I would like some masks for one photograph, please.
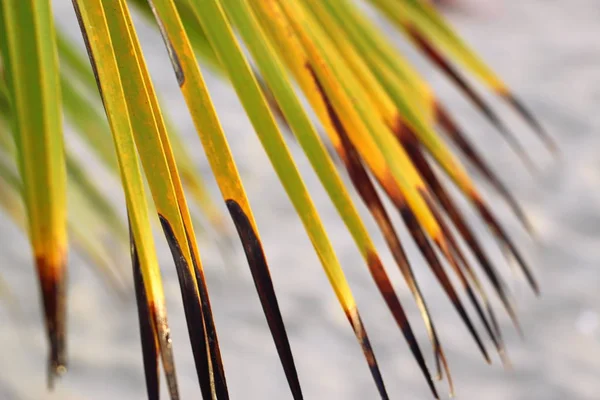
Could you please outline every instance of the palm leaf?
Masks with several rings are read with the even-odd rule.
[[[438,379],[446,374],[451,394],[454,389],[447,360],[427,305],[383,198],[388,198],[488,363],[492,360],[460,296],[464,292],[503,361],[509,363],[497,318],[479,273],[483,273],[518,329],[518,321],[506,284],[444,182],[449,179],[489,228],[500,247],[515,258],[536,293],[539,289],[528,265],[447,140],[454,142],[461,154],[505,199],[526,228],[531,229],[518,203],[441,103],[427,82],[351,0],[130,0],[131,5],[160,30],[178,82],[223,199],[238,232],[271,333],[294,399],[302,399],[302,390],[257,225],[225,135],[198,64],[197,56],[233,86],[277,175],[304,226],[340,304],[360,344],[381,398],[389,397],[348,281],[284,138],[283,131],[289,131],[299,143],[355,243],[373,279],[406,340],[435,398],[438,394],[418,342],[373,241],[337,168],[342,167],[377,225],[421,313],[433,349]],[[0,208],[30,235],[43,290],[50,350],[50,378],[64,370],[64,273],[67,229],[78,246],[116,282],[122,281],[102,240],[107,234],[130,245],[148,397],[156,400],[159,395],[159,363],[161,359],[171,398],[179,398],[169,328],[151,221],[159,221],[175,262],[200,389],[204,398],[228,399],[229,393],[206,281],[193,224],[200,227],[189,208],[185,190],[219,233],[225,232],[224,220],[196,170],[189,151],[161,106],[145,61],[126,0],[73,1],[90,63],[65,34],[54,29],[48,1],[0,0],[0,42],[4,77],[0,76],[0,121],[14,134],[16,146],[0,131]],[[371,0],[405,35],[454,81],[484,115],[508,138],[526,161],[527,155],[487,103],[483,101],[454,63],[459,65],[505,99],[522,115],[552,150],[557,147],[526,108],[488,66],[484,64],[429,4],[415,0]],[[68,122],[109,171],[119,175],[125,196],[129,230],[113,203],[97,185],[71,146],[63,151],[61,111],[63,107]],[[300,99],[304,96],[317,119],[313,119]],[[454,287],[448,266],[463,290]]]
[[[422,1],[416,0],[410,0],[399,2],[391,0],[370,0],[402,28],[421,50],[443,69],[474,102],[479,108],[499,129],[506,136],[524,159],[528,160],[526,153],[510,135],[508,131],[486,104],[481,99],[444,57],[438,49],[442,49],[450,55],[452,59],[468,70],[484,84],[508,102],[533,128],[550,150],[557,152],[557,145],[523,104],[510,90],[502,80],[480,59],[439,15],[433,6]]]
[[[109,169],[118,176],[118,168],[112,144],[106,139],[110,137],[109,129],[106,119],[98,110],[98,103],[99,99],[93,74],[89,65],[77,51],[73,43],[59,32],[57,36],[60,57],[66,67],[61,69],[61,81],[64,106],[68,120],[75,128],[78,133]],[[180,136],[167,114],[163,114],[164,122],[171,141],[184,186],[190,191],[192,198],[203,214],[220,235],[228,235],[223,222],[223,216],[221,212],[215,205],[211,195],[207,191],[205,183],[198,174],[189,154],[181,140]]]
[[[11,101],[13,131],[16,137],[20,173],[23,180],[23,195],[29,218],[29,234],[35,257],[44,306],[46,326],[50,343],[49,365],[49,384],[52,385],[53,377],[64,372],[66,365],[66,286],[65,277],[67,253],[65,171],[62,136],[62,119],[60,101],[58,62],[54,37],[54,25],[49,2],[17,1],[3,1],[0,8],[0,25],[2,54]]]
[[[75,8],[104,104],[112,131],[124,189],[126,195],[131,235],[131,249],[137,298],[144,349],[154,348],[154,360],[145,352],[144,362],[148,378],[153,364],[157,364],[156,355],[160,354],[167,379],[170,393],[173,398],[178,398],[174,363],[159,268],[154,251],[154,243],[151,232],[145,194],[137,159],[130,117],[112,42],[104,39],[111,38],[104,7],[101,1],[74,3]],[[158,395],[158,378],[146,380],[156,382],[156,387],[148,387],[148,396],[155,399]]]
[[[102,278],[106,280],[110,287],[122,292],[125,286],[123,272],[116,267],[119,258],[117,249],[115,245],[123,234],[121,220],[115,218],[114,211],[99,194],[88,178],[80,171],[78,180],[67,188],[67,195],[69,206],[67,223],[69,234],[76,248],[84,254],[97,268]],[[25,232],[27,220],[21,197],[22,189],[22,182],[11,159],[15,156],[6,152],[7,145],[0,140],[0,180],[2,180],[3,195],[0,199],[0,207],[13,222]],[[111,251],[103,244],[108,238],[117,239]],[[0,133],[0,138],[5,137]],[[70,173],[72,168],[68,168]]]

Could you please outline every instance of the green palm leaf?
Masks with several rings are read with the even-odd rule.
[[[119,245],[130,243],[134,289],[136,294],[148,398],[159,399],[159,357],[166,376],[170,398],[180,398],[167,315],[152,226],[159,222],[175,262],[200,389],[204,399],[229,399],[229,392],[195,229],[201,225],[188,206],[189,197],[220,235],[227,235],[224,219],[194,165],[190,150],[166,114],[147,68],[129,6],[158,27],[166,45],[176,77],[219,189],[240,237],[268,325],[294,399],[304,397],[258,229],[224,131],[195,56],[231,83],[317,254],[330,283],[364,353],[381,399],[389,396],[349,283],[282,133],[290,132],[299,143],[351,236],[419,366],[434,397],[439,395],[414,333],[373,240],[350,195],[355,189],[381,233],[421,313],[433,350],[438,379],[445,375],[452,394],[454,389],[448,362],[423,294],[385,202],[390,201],[487,362],[492,360],[460,296],[464,292],[505,364],[509,365],[502,333],[480,272],[485,276],[518,330],[519,324],[506,283],[502,280],[495,261],[487,254],[445,182],[449,180],[487,226],[501,249],[515,258],[535,292],[539,291],[533,273],[461,161],[464,157],[507,202],[526,229],[531,230],[523,211],[506,187],[442,105],[431,86],[351,0],[74,0],[90,63],[63,32],[54,29],[49,0],[0,0],[0,209],[29,234],[41,284],[50,349],[50,380],[65,369],[65,282],[67,235],[115,287],[125,283],[115,253],[104,243],[107,236]],[[405,35],[456,83],[478,108],[511,142],[526,161],[527,155],[489,105],[473,89],[454,62],[512,104],[553,151],[557,147],[536,120],[494,72],[469,48],[429,3],[416,0],[371,0]],[[99,188],[81,156],[69,145],[63,150],[62,110],[68,122],[110,174],[120,177],[126,201],[127,221],[122,218],[115,203]],[[340,172],[347,173],[354,188],[346,188]],[[455,289],[453,274],[462,290]],[[446,141],[456,144],[456,154]]]
[[[11,120],[17,148],[19,168],[23,183],[22,192],[28,215],[30,240],[32,245],[43,299],[46,327],[50,344],[49,364],[49,382],[51,386],[54,377],[64,372],[66,365],[66,288],[65,276],[67,255],[66,179],[62,132],[62,122],[57,51],[54,39],[54,25],[49,2],[39,1],[3,1],[0,5],[0,37],[5,39],[0,41],[12,113]]]

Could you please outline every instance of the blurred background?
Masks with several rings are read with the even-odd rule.
[[[533,134],[517,117],[488,95],[539,165],[538,173],[530,175],[492,126],[488,124],[445,78],[420,57],[381,16],[372,16],[426,75],[442,99],[525,208],[539,235],[534,241],[521,228],[500,199],[486,189],[487,198],[533,266],[542,288],[542,296],[536,299],[518,274],[513,274],[481,224],[470,211],[466,215],[504,272],[516,300],[525,336],[522,340],[498,307],[513,370],[505,371],[496,355],[492,366],[486,366],[470,336],[410,241],[400,222],[396,221],[446,349],[459,399],[517,400],[600,399],[600,156],[600,23],[600,3],[596,0],[555,1],[551,0],[448,1],[444,12],[463,36],[527,104],[563,149],[560,159],[553,160]],[[0,399],[146,399],[136,308],[132,289],[119,298],[104,285],[82,258],[72,251],[69,268],[69,373],[59,381],[53,393],[46,391],[46,346],[34,270],[26,237],[0,214],[0,267],[14,299],[0,306]],[[206,70],[208,83],[255,212],[304,390],[306,399],[374,399],[379,398],[360,350],[297,217],[269,163],[231,87]],[[207,276],[232,399],[282,399],[291,397],[237,237],[224,259],[211,237],[200,237],[200,247]],[[290,145],[354,291],[391,397],[408,400],[431,398],[426,383],[349,236],[298,145]],[[141,21],[137,25],[153,78],[195,157],[195,161],[218,197],[218,193],[170,65],[160,36]],[[182,399],[200,397],[176,276],[167,244],[160,238],[158,249],[162,268]],[[427,337],[417,309],[374,224],[369,225],[429,362],[433,367]],[[55,0],[54,4],[59,23],[81,43],[70,0]],[[117,200],[121,196],[118,182],[106,182]],[[447,396],[446,382],[437,384],[442,398]],[[122,268],[129,271],[129,259],[124,257]]]

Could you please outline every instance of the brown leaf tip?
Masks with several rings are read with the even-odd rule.
[[[67,371],[66,352],[66,270],[64,257],[60,257],[58,261],[45,256],[37,256],[36,262],[42,297],[45,323],[50,347],[49,351],[48,368],[48,387],[52,390],[54,383],[54,379],[63,375]]]
[[[354,331],[356,336],[359,341],[368,364],[372,376],[382,400],[386,400],[389,399],[382,376],[369,339],[361,318],[356,308],[345,310],[346,316]]]
[[[259,238],[250,220],[240,205],[234,199],[227,199],[226,204],[235,225],[242,243],[258,294],[274,341],[294,399],[298,400],[303,398],[300,384],[291,349],[273,285],[268,266]]]

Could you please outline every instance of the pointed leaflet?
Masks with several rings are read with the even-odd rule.
[[[407,174],[401,177],[409,181],[402,183],[413,185],[417,189],[416,198],[412,197],[413,201],[418,200],[420,196],[426,196],[421,199],[426,201],[428,197],[425,192],[425,188],[423,183],[414,169],[414,167],[403,151],[398,145],[394,143],[395,141],[387,129],[383,128],[372,130],[373,137],[376,141],[376,145],[380,148],[383,153],[394,154],[393,159],[405,165],[403,169]],[[407,213],[410,211],[406,206],[403,194],[394,188],[393,184],[385,177],[378,179],[399,209],[401,210],[406,223],[410,226],[414,223]],[[438,278],[442,279],[441,283],[446,287],[446,290],[451,290],[449,283],[443,274],[443,270],[440,269],[438,259],[432,258],[433,254],[429,248],[427,241],[419,234],[416,238],[420,247],[425,253],[433,267],[438,266],[434,270]],[[449,261],[455,265],[455,261],[450,252],[448,247],[452,242],[446,243],[444,236],[449,238],[450,232],[444,229],[434,238],[436,243],[440,248]],[[485,356],[488,359],[486,352],[473,327],[461,307],[455,294],[449,294],[458,309]],[[361,88],[358,83],[354,83],[349,90],[355,97],[353,98],[369,99],[368,91],[360,92]],[[353,76],[344,71],[343,64],[337,59],[337,63],[338,73],[345,74],[340,81],[346,83],[353,82]],[[378,84],[372,80],[367,83],[363,83],[366,87],[373,88]],[[335,54],[335,50],[330,46],[327,51],[321,52],[331,56]],[[417,207],[422,216],[424,211],[428,209],[427,204]],[[391,128],[395,128],[394,124],[396,121],[395,117],[387,120]],[[368,118],[378,114],[372,112],[363,114],[363,118]],[[434,217],[433,223],[436,224],[441,221],[434,214],[427,218]],[[421,228],[417,226],[413,226],[410,230],[418,233]],[[410,187],[404,186],[403,193],[408,193],[410,196]],[[381,99],[382,95],[380,90],[380,97],[372,99],[373,103]],[[382,107],[389,109],[390,105],[388,100],[387,104],[383,103]],[[296,9],[294,12],[289,14],[297,17],[299,13]],[[471,299],[480,310],[476,299],[471,296]],[[377,119],[368,121],[373,124],[378,124]],[[357,108],[365,105],[356,103]],[[353,124],[351,129],[356,129],[357,125]],[[362,73],[370,73],[363,68]],[[350,59],[349,62],[351,63],[357,59]],[[340,39],[335,40],[337,45]],[[365,140],[364,136],[359,139]],[[335,35],[336,39],[340,35]],[[348,54],[344,50],[343,54]],[[376,107],[373,111],[377,111]],[[310,3],[314,5],[317,3]]]
[[[425,188],[418,180],[418,175],[391,135],[384,146],[373,139],[382,139],[374,134],[375,126],[379,125],[378,130],[386,130],[381,125],[381,121],[373,118],[373,114],[369,114],[361,103],[350,100],[369,97],[364,94],[360,95],[339,85],[353,83],[353,88],[358,87],[353,79],[339,62],[339,58],[334,58],[334,63],[327,57],[336,57],[336,52],[322,34],[316,34],[318,29],[295,3],[279,2],[308,54],[311,62],[310,68],[314,69],[328,101],[335,108],[339,108],[338,114],[341,118],[343,124],[348,124],[345,130],[352,140],[356,141],[356,147],[364,158],[377,178],[394,198],[398,207],[406,213],[412,214],[408,203],[419,217],[419,222],[423,223],[427,231],[432,235],[441,249],[447,250],[447,245],[434,217],[430,212],[422,196]],[[485,355],[484,348],[463,311],[462,315]],[[395,162],[387,159],[391,150],[395,151],[394,158]],[[349,99],[344,89],[353,94]],[[405,201],[403,193],[407,194],[408,205]],[[413,216],[413,221],[417,223],[416,228],[421,229]],[[331,79],[332,71],[337,79]],[[454,303],[458,306],[458,299],[454,298]],[[395,185],[400,184],[402,191]],[[388,171],[388,166],[393,169]],[[333,72],[330,67],[334,67]]]
[[[191,197],[198,206],[203,214],[217,231],[220,235],[229,235],[223,214],[214,202],[211,194],[200,174],[197,171],[194,163],[180,133],[176,129],[174,124],[165,112],[163,116],[167,133],[172,146],[173,155],[177,165],[182,183],[189,193]]]
[[[451,301],[477,344],[485,359],[489,362],[489,358],[483,344],[440,262],[413,213],[406,203],[401,193],[380,180],[382,187],[400,213],[402,218],[415,242]],[[354,148],[347,136],[345,130],[338,121],[338,131],[342,139],[343,146],[348,158],[348,162],[351,166],[349,172],[354,175],[354,179],[360,179],[361,186],[357,186],[361,195],[373,211],[378,222],[386,234],[389,242],[389,232],[393,232],[393,228],[383,206],[370,182],[369,178],[362,166]],[[442,363],[448,373],[448,367],[444,354],[439,344],[433,325],[427,327],[430,331],[432,343],[436,352],[437,361]],[[415,286],[412,292],[419,293],[411,271],[404,272],[403,264],[398,264],[405,275],[411,274],[407,281],[411,287]],[[419,295],[417,300],[426,321],[430,321],[427,310]],[[396,238],[391,237],[395,242],[390,243],[393,250],[397,253],[399,245]],[[455,261],[447,252],[443,253],[455,267]],[[449,375],[450,392],[454,392],[452,382]],[[443,225],[441,225],[444,235],[448,235]],[[471,297],[475,306],[479,309],[477,302]],[[403,257],[402,253],[394,257]],[[438,363],[438,374],[440,369]],[[440,246],[440,242],[435,242]]]
[[[73,3],[103,101],[112,132],[124,190],[132,233],[148,303],[153,337],[157,342],[172,399],[178,399],[178,393],[170,334],[168,326],[160,272],[154,249],[154,245],[147,208],[146,198],[133,139],[132,128],[118,68],[103,7],[100,0],[84,1],[77,1]]]
[[[189,216],[177,170],[165,127],[126,4],[120,1],[120,9],[105,6],[112,38],[120,38],[114,41],[116,57],[121,74],[129,78],[122,83],[128,104],[134,136],[141,160],[147,173],[148,181],[162,226],[174,258],[179,278],[186,317],[199,380],[205,397],[210,395],[213,389],[219,397],[227,396],[227,388],[219,349],[210,309],[206,284],[197,282],[198,277],[203,277],[200,256],[195,243],[195,235],[190,221],[185,225],[181,215],[184,213]]]
[[[525,214],[520,206],[504,184],[483,159],[450,115],[441,104],[437,103],[435,112],[437,121],[446,134],[455,144],[463,154],[479,172],[494,188],[504,199],[522,224],[529,233],[533,235],[533,229]]]
[[[455,242],[452,234],[436,211],[432,204],[428,201],[429,196],[424,193],[424,198],[428,204],[442,230],[442,238],[446,238],[448,242],[445,244],[437,240],[438,245],[459,277],[463,286],[476,309],[492,339],[497,343],[496,337],[490,328],[490,325],[482,311],[481,307],[470,286],[459,267],[454,257],[453,253],[457,252],[460,256],[460,251]],[[379,83],[372,81],[363,82],[364,88],[369,88],[368,92],[378,94],[379,104],[374,98],[373,103],[381,114],[382,118],[388,124],[390,131],[396,133],[413,164],[415,162],[411,149],[403,139],[401,134],[404,130],[396,112],[388,103],[381,102],[386,96],[382,88],[377,87]],[[466,174],[454,174],[461,171],[457,164],[453,162],[452,158],[449,152],[445,151],[443,145],[436,140],[433,145],[430,140],[428,148],[433,150],[438,160],[442,160],[441,164],[451,176],[461,178],[466,177]],[[417,125],[430,137],[435,137],[426,124],[421,123]],[[380,135],[382,140],[386,138],[386,131],[376,131],[374,135]],[[458,182],[466,182],[466,186],[470,184],[467,178]],[[420,172],[423,172],[421,165],[415,165]],[[394,194],[389,192],[389,189],[386,189],[393,199]],[[399,155],[403,153],[397,149],[396,151]],[[400,200],[394,200],[400,204]]]
[[[218,2],[213,0],[200,2],[203,6],[201,11],[197,2],[192,5],[208,37],[222,64],[228,70],[230,79],[242,103],[269,158],[305,227],[333,288],[362,346],[375,381],[382,397],[387,397],[382,379],[354,300],[347,282],[312,202],[279,131],[266,101],[238,44]]]
[[[322,3],[310,1],[311,6],[323,21],[327,20],[327,32],[332,38],[336,36],[336,45],[345,44],[344,48],[340,51],[365,89],[365,93],[369,95],[385,122],[394,132],[398,132],[403,123],[407,123],[417,135],[419,139],[426,147],[466,196],[473,198],[481,197],[477,194],[475,187],[461,164],[452,154],[418,109],[411,102],[410,95],[395,77],[395,75],[385,74],[379,75],[379,84],[370,70],[364,65],[364,61],[355,52],[353,57],[348,56],[356,50],[343,39],[343,35],[340,31],[341,27],[335,24],[332,18],[327,19],[327,12],[321,8]],[[522,215],[517,208],[517,215]],[[366,54],[364,60],[369,58]],[[524,226],[528,226],[524,220]]]
[[[535,171],[535,165],[524,148],[517,140],[515,136],[510,132],[506,126],[489,105],[483,99],[453,65],[431,44],[417,31],[413,29],[408,29],[407,33],[417,47],[434,63],[456,84],[478,109],[496,128],[504,137],[529,169],[531,171]]]
[[[155,339],[152,317],[152,312],[149,306],[149,299],[144,284],[144,280],[140,265],[137,248],[133,235],[130,228],[130,246],[134,286],[138,311],[138,319],[141,339],[143,359],[148,400],[159,400],[160,396],[160,388],[158,356],[159,352],[159,342]]]
[[[372,275],[407,339],[434,393],[434,387],[411,329],[404,313],[372,242],[354,207],[340,178],[322,143],[285,75],[283,68],[278,62],[272,48],[268,45],[260,28],[245,0],[240,1],[236,0],[226,4],[231,20],[237,26],[249,49],[262,72],[265,81],[270,87],[281,108],[283,114],[300,143],[303,147],[316,172],[347,226],[370,269]]]
[[[67,186],[67,195],[69,207],[67,220],[68,232],[70,239],[80,253],[92,261],[95,271],[99,270],[102,279],[106,280],[112,289],[123,290],[123,279],[121,271],[115,268],[115,257],[110,255],[107,248],[102,243],[102,239],[120,233],[120,228],[111,223],[105,224],[106,220],[102,210],[98,213],[91,202],[90,195],[87,191],[87,186],[80,186],[77,181]],[[14,165],[15,151],[14,144],[8,136],[8,132],[3,132],[0,125],[0,176],[5,182],[0,199],[3,203],[6,213],[23,232],[27,232],[27,220],[25,210],[22,203],[22,184],[21,179],[15,171]],[[0,111],[0,123],[4,117]],[[111,254],[115,253],[117,249],[112,249]]]
[[[337,113],[343,119],[353,116],[353,121],[345,131],[365,159],[375,176],[391,198],[400,207],[410,206],[422,225],[446,256],[450,255],[448,251],[448,244],[435,215],[431,209],[426,185],[405,152],[378,116],[377,107],[368,100],[369,96],[340,56],[332,42],[328,40],[319,27],[302,9],[293,3],[280,2],[284,7],[286,14],[296,30],[313,62],[315,71],[334,108],[341,108],[344,112]],[[358,135],[360,128],[368,130],[364,135]],[[373,156],[381,151],[382,159]],[[330,77],[331,71],[336,76],[335,80]],[[331,70],[324,68],[327,64]],[[352,95],[344,94],[344,90]],[[387,164],[381,165],[384,160]]]
[[[66,369],[66,285],[65,278],[67,253],[66,210],[66,177],[63,153],[61,102],[58,88],[58,66],[52,14],[49,1],[15,0],[5,0],[0,3],[0,39],[6,77],[12,105],[14,133],[18,150],[19,168],[23,183],[23,191],[28,217],[30,239],[36,261],[45,314],[45,322],[50,346],[49,357],[49,383],[51,387],[55,376],[61,374]]]
[[[73,124],[77,133],[83,137],[91,148],[112,172],[119,173],[112,145],[107,139],[110,134],[104,117],[97,110],[95,99],[97,97],[96,86],[92,72],[88,65],[83,61],[71,42],[63,35],[58,35],[59,53],[65,67],[61,69],[61,81],[65,111],[69,122]],[[201,210],[221,233],[224,229],[222,221],[222,214],[214,205],[201,178],[197,172],[181,139],[173,124],[165,117],[165,122],[169,136],[173,144],[173,151],[178,164],[184,185],[189,189],[193,198]],[[83,90],[79,88],[79,84],[83,84]]]
[[[545,143],[548,148],[554,152],[558,151],[557,145],[532,114],[524,105],[494,73],[483,63],[437,11],[433,6],[424,3],[412,0],[409,3],[414,7],[436,28],[440,31],[445,38],[448,44],[444,46],[447,52],[451,53],[457,62],[460,62],[464,67],[468,69],[482,81],[490,87],[508,103],[531,126]],[[492,85],[495,80],[497,85]]]
[[[405,137],[404,141],[411,158],[420,171],[430,187],[437,201],[443,208],[461,235],[481,262],[483,258],[482,267],[487,270],[491,268],[474,237],[467,227],[461,215],[437,178],[431,167],[418,147],[411,139]],[[484,302],[491,321],[496,321],[495,316],[486,294],[477,276],[470,266],[458,244],[449,232],[449,227],[446,226],[445,222],[441,222],[442,229],[446,231],[452,251],[456,258],[451,264],[480,317],[487,331],[495,345],[500,355],[504,354],[500,332],[494,330],[487,318],[477,300],[466,276],[465,271]],[[506,298],[501,287],[499,287],[499,294],[502,298]],[[507,302],[507,310],[513,316],[512,309]],[[492,279],[498,280],[497,276],[492,275]],[[441,215],[439,220],[443,221]]]
[[[258,293],[277,347],[291,358],[291,351],[285,330],[256,225],[228,145],[194,56],[190,43],[183,27],[174,3],[170,0],[154,0],[151,5],[170,55],[175,74],[187,104],[223,197],[227,204],[243,244]]]
[[[331,14],[337,17],[338,22],[365,56],[365,60],[370,64],[379,79],[392,80],[398,81],[394,87],[403,87],[407,90],[412,88],[412,92],[409,96],[411,102],[423,96],[422,108],[428,117],[435,117],[435,100],[426,82],[422,79],[387,41],[358,11],[354,6],[344,0],[333,0],[332,2],[322,3],[328,5],[330,9],[341,10]],[[525,161],[529,161],[527,156],[509,134],[506,128],[495,115],[492,110],[483,103],[481,99],[477,97],[477,103],[484,112],[508,139]],[[432,57],[435,49],[423,40],[416,40],[421,38],[416,31],[412,30],[407,33]],[[392,86],[388,83],[382,81],[384,88],[389,91]],[[471,98],[477,94],[468,88]],[[436,56],[435,61],[446,61]],[[444,67],[448,69],[449,64],[445,62]],[[467,85],[462,79],[461,84]],[[321,4],[315,2],[309,4]]]
[[[479,212],[494,234],[515,256],[532,287],[537,292],[537,284],[524,260],[491,213],[461,164],[449,151],[433,130],[414,107],[404,98],[401,87],[395,86],[393,81],[386,81],[384,87],[393,88],[389,93],[391,98],[387,98],[385,90],[376,81],[373,77],[365,77],[371,73],[367,68],[357,69],[356,63],[361,63],[360,59],[347,57],[348,51],[339,52],[345,56],[349,66],[357,77],[358,82],[350,89],[356,96],[358,89],[364,92],[357,98],[366,99],[372,98],[371,104],[374,112],[364,114],[369,117],[379,114],[391,130],[397,135],[401,132],[402,123],[407,123],[417,135],[420,140]],[[389,142],[389,131],[384,129],[375,129],[373,133],[374,138],[382,143],[390,143],[381,147],[383,152],[394,152],[397,154],[393,158],[397,162],[404,158],[402,149]],[[349,73],[343,82],[353,82]],[[419,182],[418,174],[411,174],[407,177],[416,177]],[[337,39],[336,44],[343,41],[343,39]],[[414,168],[409,161],[408,168]]]
[[[353,157],[350,151],[346,152],[343,144],[344,138],[337,132],[343,130],[340,121],[323,91],[311,68],[307,67],[308,60],[304,51],[278,7],[264,2],[252,2],[261,22],[265,27],[270,38],[279,50],[279,55],[283,58],[304,92],[324,127],[338,153],[344,162],[357,189],[378,223],[409,285],[414,295],[426,321],[436,352],[441,352],[431,321],[409,266],[405,258],[390,221],[384,217],[385,211],[381,203],[376,204],[378,197],[366,174],[361,175],[365,178],[360,178],[352,161]],[[395,314],[398,322],[399,315]],[[372,191],[367,190],[370,185]]]
[[[488,87],[508,102],[532,127],[551,151],[556,152],[557,148],[555,143],[532,115],[492,70],[475,54],[443,19],[432,5],[419,0],[398,1],[394,0],[370,0],[388,16],[408,33],[414,28],[432,43],[444,49],[457,62],[467,69],[484,83]]]
[[[330,15],[336,20],[339,27],[343,29],[349,39],[363,57],[364,61],[367,62],[387,93],[394,98],[402,111],[409,107],[411,114],[422,112],[425,123],[436,120],[446,128],[451,130],[453,134],[459,134],[456,124],[452,124],[447,113],[443,113],[440,105],[426,81],[416,72],[370,21],[365,18],[353,4],[345,0],[332,0],[328,2],[321,2],[309,1],[310,7],[328,7]],[[531,233],[531,228],[525,216],[516,202],[505,187],[490,172],[488,167],[483,173],[487,177],[509,204],[523,225]],[[430,132],[419,130],[421,134],[425,133],[429,138],[424,143],[435,144],[438,139]],[[420,107],[410,107],[414,101],[421,98]],[[336,42],[343,36],[338,34],[336,38]],[[407,101],[403,101],[399,95],[403,96]],[[477,156],[472,150],[471,155]]]
[[[124,225],[121,218],[110,201],[100,190],[95,184],[81,163],[68,147],[65,150],[66,171],[70,182],[68,192],[75,185],[78,191],[82,195],[91,203],[94,212],[97,212],[112,229],[115,234],[121,238],[127,238],[127,229]],[[68,85],[65,85],[65,79],[61,76],[63,103],[66,113],[70,116],[76,116],[75,121],[87,120],[86,116],[89,111],[88,103],[80,98],[75,98],[71,97],[70,89],[74,89]],[[12,141],[6,145],[0,141],[1,146],[14,158],[16,150],[13,145]],[[111,157],[109,158],[113,163],[115,169],[117,168],[114,156],[114,150],[109,143],[103,147],[109,150]],[[4,98],[3,81],[0,81],[0,103]],[[94,128],[97,126],[92,119],[89,124],[85,123],[85,129]],[[104,119],[98,118],[104,126]],[[110,134],[106,125],[106,135]],[[0,117],[4,114],[0,109]],[[0,133],[0,139],[5,139]],[[10,117],[9,113],[6,117]]]
[[[267,28],[270,38],[278,47],[280,56],[284,59],[293,73],[323,125],[337,152],[344,162],[352,180],[363,200],[376,220],[418,304],[426,323],[435,351],[440,357],[447,371],[447,365],[426,307],[398,240],[382,205],[378,200],[378,196],[360,164],[360,160],[353,149],[347,149],[345,143],[349,143],[345,136],[344,129],[338,117],[314,72],[300,43],[279,9],[275,5],[258,2],[254,2],[255,8],[261,16],[260,20]],[[393,312],[397,322],[401,325],[400,315],[394,311],[389,294],[385,294],[386,300]],[[404,331],[407,340],[411,343],[410,332]],[[424,374],[429,377],[424,364],[420,364]],[[385,293],[385,286],[379,283],[380,290]],[[385,275],[375,279],[380,281]],[[371,272],[377,274],[376,270]]]
[[[368,99],[367,94],[360,92],[361,88],[355,78],[343,63],[334,47],[320,31],[318,27],[296,3],[281,2],[279,2],[306,50],[316,73],[333,107],[341,111],[337,113],[342,119],[343,124],[348,124],[345,130],[375,176],[399,209],[406,215],[410,214],[408,221],[417,223],[413,228],[422,233],[420,223],[429,234],[446,257],[450,257],[448,244],[435,216],[428,207],[426,186],[403,150],[392,135],[383,135],[387,130],[383,123],[372,110],[367,111],[373,105],[360,102],[356,99]],[[466,315],[462,314],[486,359],[487,355],[483,346]],[[428,245],[426,237],[422,236],[420,245]],[[332,80],[332,74],[337,78]]]
[[[347,0],[332,0],[327,2],[320,2],[312,1],[308,2],[312,7],[327,8],[329,16],[336,21],[338,26],[345,32],[345,36],[362,56],[364,60],[370,67],[373,73],[381,80],[383,76],[393,77],[397,85],[407,91],[406,96],[412,102],[418,102],[418,108],[428,120],[433,117],[435,95],[431,87],[422,76],[399,51],[395,48],[378,28],[362,12],[354,3]]]
[[[513,321],[517,327],[518,325],[515,312],[506,292],[506,286],[497,271],[485,253],[475,235],[467,224],[462,214],[457,207],[429,164],[421,150],[407,136],[406,140],[412,149],[411,156],[415,163],[419,168],[432,190],[437,200],[444,209],[465,241],[471,249],[496,291]],[[473,276],[473,272],[467,268],[469,274],[474,282],[478,281]],[[476,283],[480,292],[482,290],[479,283]],[[462,264],[466,264],[465,260]]]
[[[210,380],[212,388],[218,398],[227,398],[228,394],[218,340],[209,297],[207,285],[202,266],[190,215],[183,189],[181,180],[178,173],[175,158],[177,154],[171,150],[169,138],[166,131],[166,127],[161,115],[157,99],[153,92],[152,84],[146,68],[141,69],[143,81],[149,91],[149,103],[155,115],[158,127],[158,133],[163,144],[165,157],[172,176],[175,194],[178,202],[187,242],[191,252],[191,264],[197,280],[202,312],[204,320],[206,344],[209,352],[211,373]],[[144,65],[138,41],[134,39],[133,46],[138,58]],[[128,24],[129,30],[133,33],[132,21],[129,17]],[[161,222],[164,228],[166,219],[161,214]],[[170,241],[172,248],[174,243]],[[173,228],[169,226],[168,231]]]
[[[316,76],[308,58],[300,42],[279,7],[275,4],[264,2],[252,2],[260,17],[259,20],[264,24],[271,40],[276,44],[280,55],[286,62],[317,114],[336,150],[349,169],[350,176],[354,179],[356,173],[353,167],[348,167],[347,161],[353,156],[344,148],[344,128],[328,97],[324,92],[322,85]],[[355,185],[363,198],[368,195],[363,193],[370,181],[367,179]],[[372,210],[373,201],[365,200],[377,220],[379,215],[386,210],[380,209]],[[384,226],[382,230],[386,239],[390,237],[388,226]]]
[[[319,80],[332,105],[341,119],[351,140],[367,165],[378,179],[393,186],[397,184],[403,188],[410,203],[428,233],[433,237],[439,237],[439,227],[428,209],[414,183],[416,171],[408,165],[406,156],[402,159],[393,159],[384,146],[380,146],[372,132],[378,130],[388,130],[376,114],[370,116],[364,103],[358,100],[348,86],[359,87],[355,79],[347,69],[336,50],[319,28],[308,18],[306,13],[294,2],[278,2],[288,19],[301,42],[310,60],[310,66]],[[392,142],[393,146],[399,147],[398,143]]]
[[[356,150],[352,145],[338,119],[331,108],[332,118],[336,123],[342,142],[342,147],[339,151],[351,178],[360,195],[376,221],[381,230],[401,272],[411,291],[424,320],[433,347],[436,360],[438,379],[442,377],[441,365],[446,372],[451,395],[454,391],[452,380],[446,358],[435,329],[430,315],[409,263],[390,218],[367,172],[364,167]]]

